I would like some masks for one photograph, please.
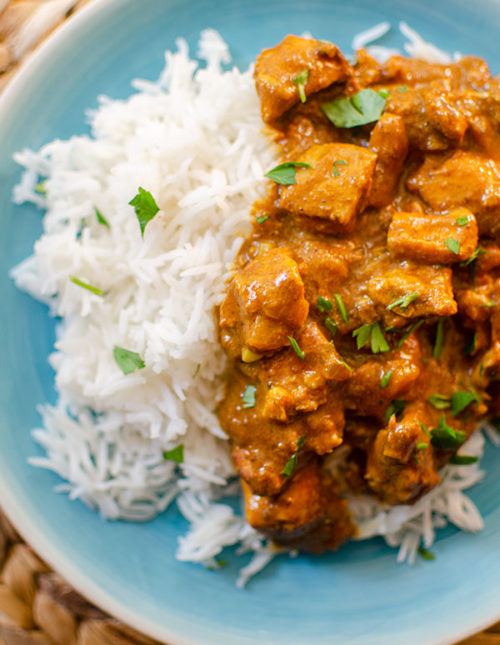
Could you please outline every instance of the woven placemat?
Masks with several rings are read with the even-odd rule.
[[[107,615],[82,597],[56,573],[52,571],[20,537],[0,510],[0,645],[159,645]],[[73,13],[92,0],[0,0],[0,91],[4,88],[23,59],[35,49],[37,44]],[[486,631],[464,641],[459,645],[500,645],[500,622]]]

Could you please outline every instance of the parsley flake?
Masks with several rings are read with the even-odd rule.
[[[138,353],[126,349],[118,346],[114,346],[113,353],[115,361],[125,375],[127,375],[137,370],[145,368],[145,363]]]
[[[462,227],[467,225],[469,220],[468,219],[467,217],[463,216],[461,217],[456,218],[456,222],[458,226]]]
[[[141,236],[144,236],[144,231],[147,225],[155,216],[160,210],[154,198],[150,192],[140,187],[138,189],[138,193],[129,203],[129,205],[133,206],[136,215],[139,222],[141,232]]]
[[[477,393],[473,392],[461,391],[457,391],[452,394],[451,399],[451,413],[454,417],[461,413],[466,408],[473,402],[480,404],[481,400]]]
[[[176,463],[184,463],[184,444],[181,444],[176,447],[170,450],[163,451],[163,458],[166,460],[172,461]]]
[[[348,314],[341,295],[339,294],[335,294],[334,297],[339,313],[343,321],[344,322],[348,322]]]
[[[373,353],[378,353],[390,351],[390,347],[387,342],[379,323],[378,322],[370,324],[365,324],[358,328],[352,331],[352,336],[356,339],[357,349],[362,349],[370,339],[371,349]]]
[[[429,444],[426,442],[420,442],[416,444],[416,450],[418,451],[426,450]]]
[[[106,292],[88,283],[81,280],[74,276],[70,276],[69,278],[72,283],[85,289],[98,296],[102,297],[106,295]]]
[[[247,385],[242,395],[243,408],[254,408],[256,401],[256,387],[253,385]]]
[[[388,423],[394,414],[397,418],[401,415],[404,410],[406,404],[406,400],[394,399],[387,408],[384,414],[385,419],[387,423]]]
[[[289,478],[295,469],[297,465],[298,455],[306,439],[305,437],[301,437],[297,443],[297,450],[287,462],[284,467],[282,474],[284,477]]]
[[[385,373],[384,374],[380,382],[380,386],[381,388],[385,388],[388,386],[392,376],[393,372],[392,368],[391,370],[389,370]]]
[[[320,312],[329,312],[333,310],[333,303],[327,298],[323,298],[325,297],[318,296],[317,301],[317,308],[318,308]]]
[[[454,238],[450,237],[445,240],[445,244],[448,249],[455,254],[458,254],[460,250],[460,242]]]
[[[324,322],[325,327],[329,330],[333,337],[334,336],[335,336],[338,330],[338,327],[334,320],[329,316],[326,316]]]
[[[478,462],[478,456],[459,455],[455,454],[450,459],[449,463],[453,465],[470,465]]]
[[[431,430],[431,442],[434,447],[443,450],[448,450],[452,449],[455,450],[466,440],[466,434],[460,430],[456,430],[447,425],[444,414],[438,422],[438,427]]]
[[[377,121],[380,117],[385,107],[386,99],[380,93],[370,89],[365,89],[350,97],[343,97],[321,104],[321,108],[328,119],[336,126],[342,128],[350,128],[371,123]]]
[[[313,167],[309,163],[293,162],[285,162],[280,164],[272,169],[264,175],[266,177],[281,185],[291,185],[296,184],[296,168],[309,168]]]
[[[269,219],[270,219],[270,216],[263,215],[256,217],[256,221],[259,225],[263,223]]]
[[[105,227],[110,228],[110,225],[106,218],[104,217],[97,207],[93,207],[97,218],[98,223],[105,226]]]
[[[387,99],[390,95],[389,89],[383,88],[378,91],[378,92],[380,96],[384,99]]]
[[[340,160],[335,160],[333,163],[333,172],[334,176],[339,176],[339,174],[340,174],[337,166],[347,165],[347,162],[344,160],[342,159],[338,159]]]
[[[306,356],[305,354],[300,348],[296,340],[292,337],[288,337],[288,341],[289,340],[292,347],[296,354],[300,359],[304,360]]]
[[[306,69],[300,73],[297,77],[293,79],[293,81],[297,87],[301,103],[305,103],[307,99],[305,91],[305,87],[309,78],[309,69]]]
[[[417,292],[409,294],[398,299],[386,307],[387,310],[392,310],[397,307],[400,307],[401,309],[405,309],[421,295]]]

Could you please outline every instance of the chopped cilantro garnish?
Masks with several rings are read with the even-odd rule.
[[[333,303],[327,298],[323,298],[325,297],[318,296],[317,301],[317,306],[320,312],[329,312],[333,310]]]
[[[436,409],[441,410],[450,408],[451,403],[450,402],[450,397],[448,396],[437,393],[435,393],[428,398],[428,402]]]
[[[333,163],[333,172],[334,176],[339,176],[339,171],[337,166],[347,165],[347,163],[345,160],[341,159],[337,160],[336,159]]]
[[[389,97],[390,93],[388,89],[384,88],[383,88],[378,91],[378,92],[380,96],[384,99],[386,99]]]
[[[468,223],[468,218],[466,217],[457,217],[456,220],[457,225],[461,227],[466,226]]]
[[[426,442],[420,442],[416,444],[416,450],[419,451],[425,450],[428,446],[429,444]]]
[[[400,348],[403,344],[415,330],[416,330],[423,324],[424,320],[420,318],[420,320],[413,324],[409,330],[404,334],[398,342],[396,346],[398,348]]]
[[[338,327],[334,320],[329,316],[325,316],[324,324],[333,336],[335,336],[338,330]]]
[[[350,128],[371,123],[379,119],[385,106],[386,100],[380,93],[370,89],[365,89],[350,97],[343,97],[321,104],[321,108],[328,119],[336,126],[342,128]]]
[[[107,220],[97,208],[98,207],[94,207],[94,209],[97,219],[98,223],[105,226],[105,227],[110,228],[110,224]]]
[[[293,79],[293,81],[297,87],[300,99],[302,103],[305,103],[307,99],[305,91],[305,87],[307,83],[309,76],[309,69],[306,69],[300,73],[297,77]]]
[[[429,437],[431,436],[430,432],[429,431],[423,423],[424,422],[419,422],[421,428],[424,433]]]
[[[377,323],[365,324],[358,328],[352,331],[352,335],[356,340],[357,348],[360,349],[365,346],[369,339],[372,352],[375,353],[390,351],[390,347],[387,342],[379,323]]]
[[[444,327],[445,319],[441,318],[437,324],[435,341],[433,349],[433,357],[438,361],[442,352],[444,340]]]
[[[298,455],[306,439],[305,437],[301,437],[297,443],[297,450],[287,462],[284,467],[283,472],[282,470],[282,475],[287,478],[291,476],[297,465]]]
[[[335,294],[334,297],[339,313],[341,317],[344,322],[348,322],[348,315],[341,295],[339,294]]]
[[[269,219],[270,219],[270,217],[265,215],[261,215],[256,218],[256,222],[260,225],[261,224]]]
[[[419,554],[424,560],[431,561],[435,560],[435,555],[431,552],[422,546],[418,546],[418,552]]]
[[[388,386],[392,376],[393,372],[393,370],[391,369],[384,373],[384,374],[380,382],[380,386],[381,388],[385,388]]]
[[[256,401],[256,387],[253,385],[247,385],[242,395],[243,408],[254,408]]]
[[[296,340],[292,337],[288,337],[288,341],[289,340],[292,347],[296,354],[300,359],[304,360],[306,356],[305,354],[300,348]]]
[[[477,456],[460,455],[455,454],[450,459],[449,463],[453,465],[470,465],[475,463],[479,460]]]
[[[137,370],[145,368],[145,363],[138,353],[126,349],[118,346],[114,346],[113,353],[115,361],[125,375],[127,375]]]
[[[445,244],[448,249],[455,254],[458,254],[460,250],[460,242],[454,238],[450,237],[445,240]]]
[[[460,263],[459,266],[464,267],[469,266],[469,270],[472,284],[474,291],[476,290],[475,279],[475,272],[476,264],[475,262],[479,255],[485,255],[486,251],[478,247],[475,250],[469,259]]]
[[[451,412],[452,416],[456,416],[459,414],[473,402],[479,404],[481,400],[477,393],[473,392],[461,391],[457,391],[452,394],[451,399]]]
[[[404,410],[406,404],[406,400],[394,399],[387,408],[384,415],[386,422],[388,423],[392,416],[395,415],[397,419]]]
[[[69,278],[72,283],[85,289],[89,291],[98,296],[103,297],[106,293],[106,292],[92,285],[81,280],[74,276],[70,276]]]
[[[176,463],[184,463],[184,444],[181,444],[171,450],[163,451],[163,458],[166,460],[172,461]]]
[[[387,310],[392,310],[397,307],[400,307],[401,309],[405,309],[421,295],[417,292],[409,294],[398,299],[386,307]]]
[[[444,414],[438,422],[438,427],[431,430],[431,442],[434,447],[442,450],[457,449],[465,440],[466,434],[460,430],[456,430],[447,425]]]
[[[155,216],[160,210],[154,198],[150,192],[140,187],[138,189],[138,194],[128,203],[134,207],[135,213],[139,222],[142,237],[144,235],[144,231],[147,225]]]
[[[296,168],[311,168],[311,165],[307,163],[295,162],[285,162],[275,167],[265,174],[266,177],[281,185],[291,185],[296,184]]]

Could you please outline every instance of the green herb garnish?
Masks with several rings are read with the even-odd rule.
[[[396,90],[397,91],[403,93],[407,91],[407,86],[400,86],[395,88]]]
[[[45,196],[47,194],[46,185],[46,180],[42,180],[36,185],[35,190],[36,193],[40,194]]]
[[[481,400],[477,393],[473,392],[473,393],[465,391],[457,391],[452,394],[451,399],[451,412],[452,416],[456,416],[459,414],[473,402],[479,404]]]
[[[193,380],[196,377],[200,370],[201,366],[201,365],[199,362],[196,367],[195,371],[192,376]]]
[[[321,104],[321,108],[328,119],[336,126],[342,128],[350,128],[371,123],[379,119],[385,106],[386,100],[380,93],[370,89],[365,89],[350,97],[343,97]]]
[[[391,370],[389,370],[385,373],[384,374],[380,382],[380,386],[381,388],[385,388],[388,386],[392,376],[393,372],[392,368]]]
[[[348,315],[341,295],[339,294],[335,294],[334,297],[339,313],[341,317],[344,322],[348,322]]]
[[[400,307],[401,309],[405,309],[421,295],[417,292],[409,294],[398,299],[386,307],[387,310],[392,310],[397,307]]]
[[[454,238],[450,237],[445,240],[445,244],[447,248],[455,254],[458,254],[460,250],[460,242]]]
[[[300,359],[304,360],[306,356],[305,354],[300,348],[296,340],[292,337],[288,337],[288,341],[289,340],[292,347],[296,354]]]
[[[460,455],[455,454],[450,459],[449,463],[453,465],[470,465],[478,462],[478,457],[474,456]]]
[[[445,319],[440,319],[437,324],[435,341],[433,349],[433,356],[435,360],[439,360],[442,352],[444,340],[444,325]]]
[[[301,103],[305,103],[307,99],[305,91],[305,87],[307,83],[309,76],[309,69],[306,69],[300,73],[297,77],[293,79],[293,81],[297,87]]]
[[[403,344],[415,330],[416,330],[423,324],[424,320],[422,319],[412,325],[410,329],[404,334],[398,342],[396,346],[398,348],[400,348]]]
[[[378,91],[378,92],[380,96],[384,99],[387,99],[390,95],[389,89],[383,88]]]
[[[386,422],[388,423],[393,414],[396,418],[400,416],[404,409],[406,404],[406,400],[402,400],[394,399],[387,408],[384,415]]]
[[[256,401],[256,387],[253,385],[247,385],[242,395],[243,408],[254,408]]]
[[[365,324],[358,328],[352,331],[352,336],[356,339],[357,349],[364,347],[369,339],[372,352],[375,353],[390,351],[390,347],[387,342],[379,323],[377,322],[370,324]]]
[[[184,463],[184,444],[181,444],[171,450],[163,451],[163,458],[166,460],[172,461],[176,463]]]
[[[464,216],[462,217],[460,217],[456,218],[456,222],[458,226],[462,227],[467,225],[468,223],[468,218]]]
[[[106,292],[92,285],[81,280],[74,276],[69,276],[70,281],[76,285],[81,287],[89,291],[98,296],[103,297],[106,293]]]
[[[324,324],[333,336],[335,336],[338,330],[338,327],[334,320],[329,316],[325,316]]]
[[[442,416],[438,423],[438,427],[431,430],[431,443],[436,448],[444,450],[457,449],[465,440],[466,434],[460,430],[456,430],[446,424],[445,416]]]
[[[287,462],[282,472],[282,475],[287,478],[291,476],[297,465],[298,455],[306,439],[305,437],[301,437],[297,443],[297,450]]]
[[[424,560],[431,561],[435,560],[435,555],[431,552],[422,546],[419,546],[417,550],[419,554]]]
[[[464,347],[464,352],[468,355],[472,355],[474,352],[476,348],[477,337],[477,333],[475,331],[471,336],[468,341]]]
[[[138,353],[126,349],[118,346],[114,346],[113,353],[115,361],[125,375],[127,375],[137,370],[145,368],[145,363]]]
[[[428,401],[435,409],[442,410],[450,408],[451,403],[450,402],[450,397],[437,393],[435,393],[429,397]]]
[[[270,216],[263,215],[256,217],[256,221],[259,225],[261,224],[271,218],[270,217]]]
[[[295,162],[285,162],[275,167],[265,174],[266,177],[281,185],[291,185],[296,184],[296,168],[311,168],[311,165],[307,163]]]
[[[417,442],[416,449],[418,451],[426,450],[429,444],[426,442],[419,442],[418,444]]]
[[[340,160],[335,160],[333,163],[333,172],[334,176],[339,176],[339,171],[337,167],[338,166],[347,165],[347,163],[345,160],[339,159]]]
[[[465,261],[459,263],[459,267],[464,267],[469,266],[469,270],[472,284],[474,291],[476,290],[475,279],[475,274],[476,264],[475,262],[479,255],[485,255],[486,251],[478,247],[475,250],[469,259]]]
[[[155,216],[160,210],[155,200],[150,192],[140,187],[138,189],[138,193],[129,203],[129,205],[133,206],[140,226],[141,236],[144,236],[144,231],[147,225]]]
[[[105,227],[110,228],[110,224],[109,223],[99,210],[95,206],[94,209],[97,219],[98,223],[105,226]]]
[[[329,312],[333,310],[333,303],[327,298],[326,298],[319,296],[317,299],[317,306],[320,312]]]

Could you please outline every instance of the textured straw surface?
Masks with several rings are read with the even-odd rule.
[[[111,618],[79,595],[59,575],[48,568],[30,547],[23,542],[0,510],[0,645],[156,645],[153,641]],[[92,0],[0,0],[0,92],[15,72],[22,59],[32,51],[38,43],[70,15]],[[461,642],[460,645],[500,645],[500,622],[482,633]]]

